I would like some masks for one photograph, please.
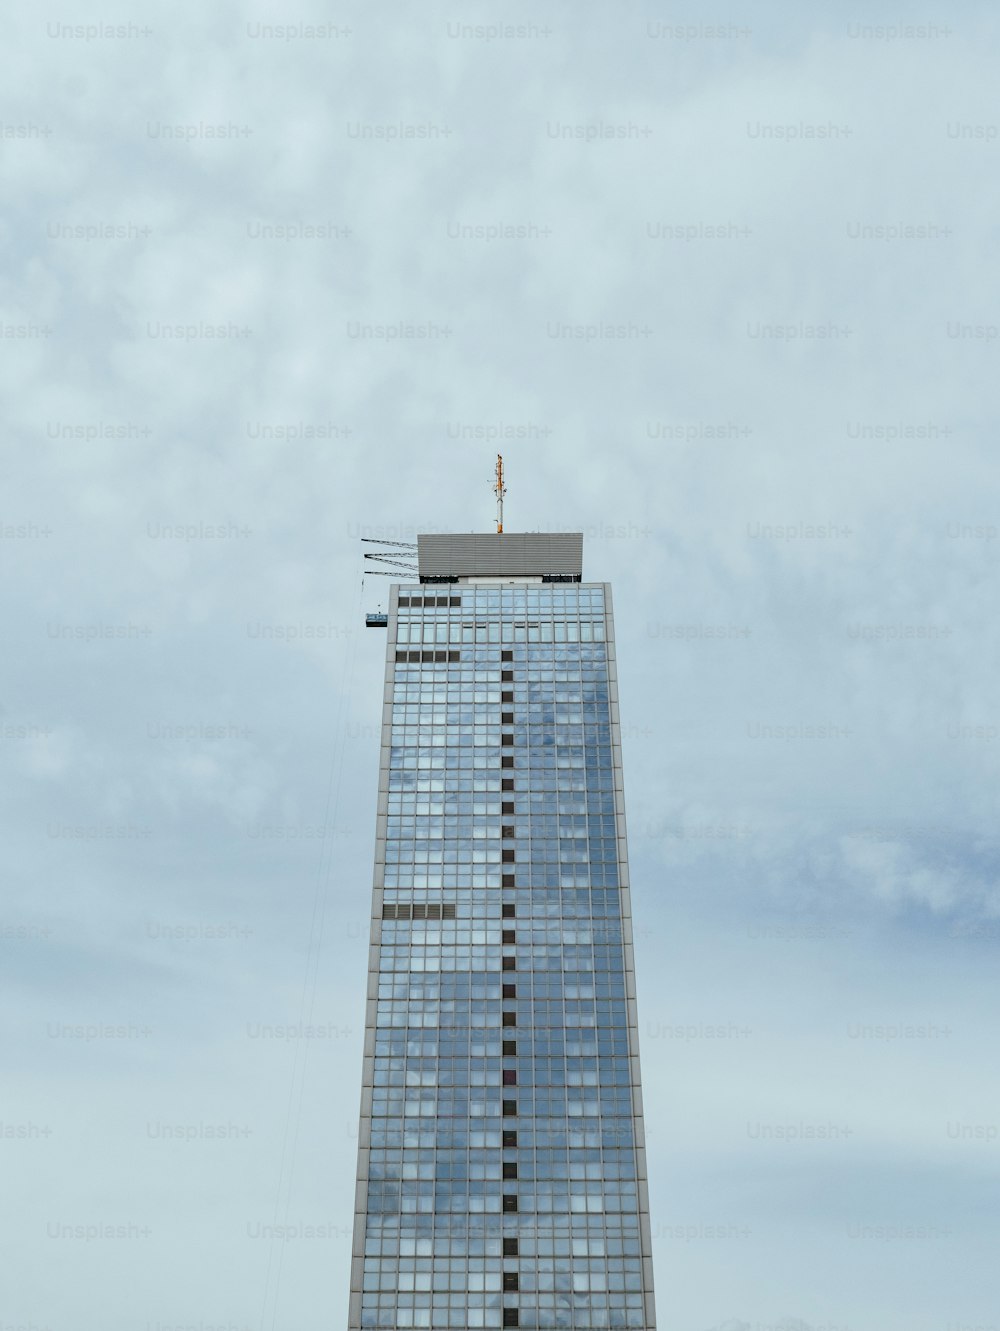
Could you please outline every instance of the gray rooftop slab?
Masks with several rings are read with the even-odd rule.
[[[441,533],[417,534],[419,578],[458,577],[523,577],[553,575],[580,577],[582,573],[582,533],[506,532],[502,533]]]

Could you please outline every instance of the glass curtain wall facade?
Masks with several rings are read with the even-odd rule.
[[[654,1314],[611,600],[608,584],[495,579],[391,589],[350,1312],[350,1328],[653,1328]]]

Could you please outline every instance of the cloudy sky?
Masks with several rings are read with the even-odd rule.
[[[900,11],[857,4],[590,5],[212,4],[13,5],[0,56],[0,363],[5,437],[0,532],[7,644],[0,665],[0,753],[5,791],[0,957],[6,995],[0,1141],[5,1208],[0,1327],[60,1331],[321,1331],[346,1318],[383,638],[362,628],[386,580],[361,581],[363,537],[491,528],[490,471],[501,438],[508,474],[507,528],[584,530],[586,577],[613,582],[619,651],[659,1319],[667,1331],[996,1331],[1000,1089],[996,1058],[999,717],[996,612],[1000,202],[997,13],[983,2]]]

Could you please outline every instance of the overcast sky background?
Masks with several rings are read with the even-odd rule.
[[[6,995],[0,1141],[5,1211],[0,1325],[65,1331],[316,1330],[344,1324],[347,1304],[384,637],[362,628],[386,587],[361,581],[362,535],[413,541],[418,530],[490,530],[495,426],[524,427],[505,441],[508,529],[583,529],[585,576],[615,587],[658,1311],[662,1331],[996,1331],[1000,1081],[996,1057],[999,714],[996,629],[1000,24],[992,5],[961,2],[903,14],[876,4],[624,5],[200,5],[12,6],[0,55],[0,319],[5,468],[0,512],[6,639],[0,671],[5,843],[0,948]],[[330,36],[265,37],[261,23],[337,24]],[[321,1038],[267,1038],[261,1030],[311,1017]],[[124,37],[76,35],[86,23],[135,25]],[[326,232],[278,240],[261,229],[295,224]],[[525,25],[520,36],[486,39],[498,21]],[[488,226],[524,227],[521,238],[486,240]]]

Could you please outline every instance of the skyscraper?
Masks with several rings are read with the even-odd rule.
[[[359,1328],[654,1328],[654,1309],[612,609],[608,583],[583,583],[581,534],[422,535],[418,539],[419,586],[392,586],[389,610],[349,1327]]]

